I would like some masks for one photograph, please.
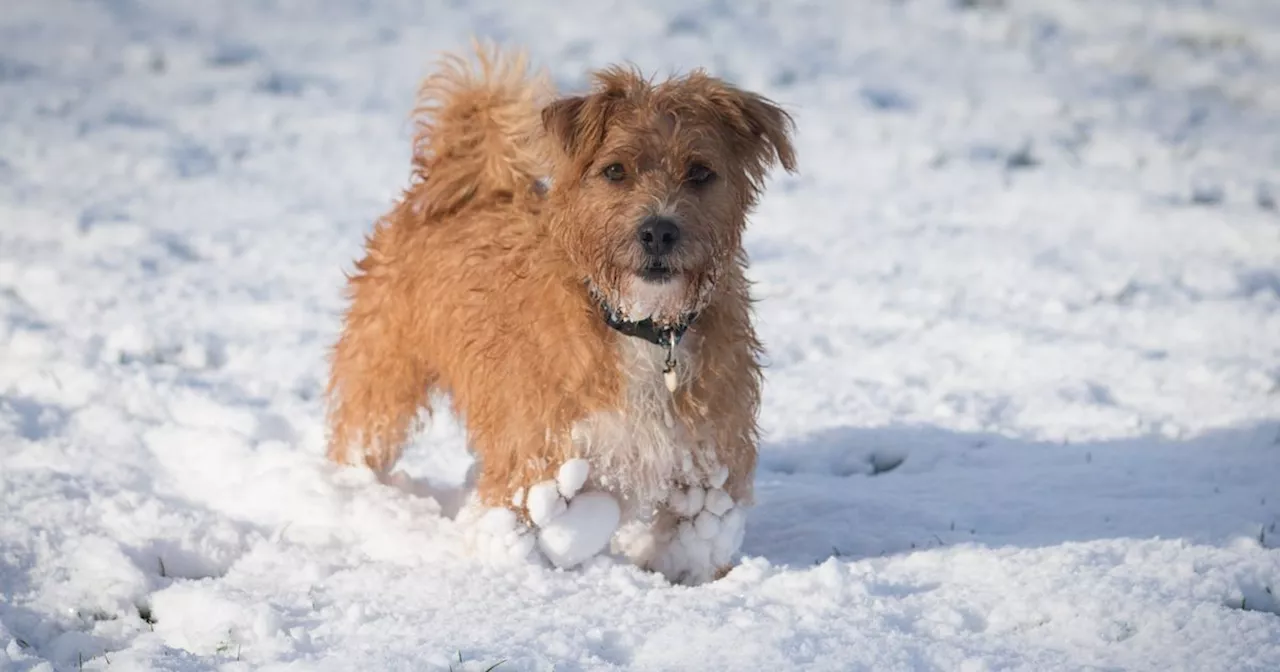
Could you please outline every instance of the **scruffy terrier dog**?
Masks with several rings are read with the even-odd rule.
[[[722,576],[742,543],[745,507],[752,502],[757,453],[760,347],[751,321],[742,234],[771,165],[795,171],[791,119],[777,104],[700,72],[656,83],[618,66],[594,73],[595,88],[585,95],[551,99],[544,78],[527,76],[523,59],[480,51],[478,70],[449,57],[421,88],[411,185],[366,240],[366,254],[349,280],[350,306],[331,361],[329,458],[340,463],[363,463],[384,474],[397,462],[418,413],[440,392],[464,424],[478,470],[472,502],[484,508],[477,527],[493,532],[488,542],[526,555],[536,546],[558,567],[573,566],[607,549],[676,582],[696,584]]]

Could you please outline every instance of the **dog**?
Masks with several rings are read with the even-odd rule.
[[[592,73],[593,86],[582,95],[554,96],[545,76],[529,75],[524,56],[479,47],[475,65],[458,55],[446,55],[419,91],[410,184],[364,240],[364,255],[347,278],[347,308],[332,356],[328,389],[328,459],[388,473],[431,401],[447,398],[477,461],[473,500],[526,530],[555,565],[572,566],[607,549],[676,583],[699,584],[723,576],[740,548],[757,460],[762,347],[753,328],[743,233],[772,167],[795,173],[794,119],[776,103],[697,70],[656,83],[631,67],[611,66]]]

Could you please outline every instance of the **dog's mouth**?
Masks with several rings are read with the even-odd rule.
[[[642,279],[647,282],[659,284],[669,282],[675,275],[675,271],[669,264],[662,260],[658,259],[650,259],[642,266],[637,270],[636,274]]]

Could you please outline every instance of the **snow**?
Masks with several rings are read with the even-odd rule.
[[[730,496],[725,492],[718,488],[712,488],[706,492],[704,503],[704,509],[713,515],[718,516],[723,516],[734,504]]]
[[[572,568],[592,558],[607,548],[620,522],[621,508],[612,495],[601,491],[580,492],[589,477],[590,465],[586,459],[574,458],[564,462],[557,470],[556,478],[531,485],[526,497],[522,493],[516,498],[524,504],[530,521],[536,528],[537,545],[546,559],[558,568]],[[509,550],[514,542],[523,545],[519,538],[526,531],[516,530],[517,537],[510,536],[511,528],[522,525],[507,508],[477,513],[481,521],[499,516],[511,522],[491,529],[508,541],[484,551],[492,554],[494,547],[501,558],[513,555]]]
[[[1280,670],[1280,129],[1280,6],[1269,0],[745,2],[557,3],[294,2],[49,1],[6,4],[0,15],[0,670],[488,670],[711,669],[968,670]],[[627,59],[656,74],[701,66],[776,99],[796,116],[800,175],[774,177],[747,236],[759,329],[768,351],[759,472],[735,566],[722,580],[691,588],[604,557],[565,570],[537,560],[535,536],[511,514],[467,506],[470,467],[456,423],[438,413],[387,480],[323,461],[324,359],[337,331],[342,282],[371,223],[401,190],[408,175],[408,113],[418,81],[439,50],[465,48],[473,34],[524,46],[564,89],[582,87],[587,68]],[[735,511],[705,492],[684,538],[722,537]]]
[[[539,526],[538,537],[538,547],[555,566],[563,568],[572,568],[594,557],[609,546],[610,541],[618,527],[621,513],[618,502],[608,493],[597,491],[583,492],[570,500],[564,513]]]
[[[567,461],[558,468],[556,483],[559,494],[566,499],[571,499],[578,493],[586,482],[590,472],[590,466],[588,460],[581,458],[575,458]]]
[[[531,485],[526,500],[526,506],[531,521],[536,525],[540,526],[563,514],[567,507],[567,501],[561,495],[557,488],[557,483],[554,479]]]
[[[723,569],[728,569],[743,543],[747,514],[747,508],[737,507],[727,492],[715,487],[707,489],[695,485],[667,492],[666,511],[655,520],[627,521],[619,530],[610,550],[620,558],[629,558],[639,566],[651,568],[675,584],[701,585],[714,580]],[[723,484],[717,472],[716,480]]]
[[[537,559],[532,555],[538,539],[531,529],[521,521],[513,509],[501,507],[484,507],[473,501],[459,511],[456,520],[464,538],[463,545],[467,557],[495,566]]]

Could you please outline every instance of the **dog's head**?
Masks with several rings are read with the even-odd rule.
[[[756,205],[768,169],[777,162],[790,172],[795,169],[791,118],[773,102],[699,72],[653,85],[634,72],[614,67],[595,74],[596,86],[591,94],[557,100],[543,109],[542,119],[554,157],[551,232],[601,299],[633,321],[651,317],[662,323],[674,323],[703,308],[718,279],[742,258],[742,237],[748,212]]]

